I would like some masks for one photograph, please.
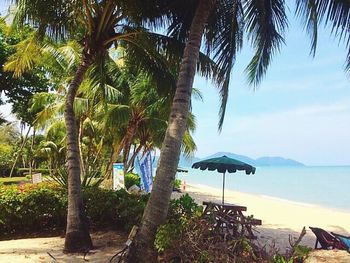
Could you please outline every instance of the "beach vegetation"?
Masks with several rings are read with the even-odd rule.
[[[0,239],[7,239],[13,237],[62,234],[66,225],[67,205],[68,199],[67,190],[56,183],[42,183],[35,185],[31,184],[0,186]],[[148,194],[143,196],[130,194],[123,190],[115,191],[104,189],[97,187],[87,187],[83,189],[84,211],[87,214],[90,226],[96,230],[108,228],[129,231],[133,225],[139,224],[148,198]]]
[[[177,178],[176,178],[174,182],[174,187],[180,189],[182,184],[182,180]]]
[[[18,27],[29,23],[38,27],[37,32],[27,46],[38,51],[41,48],[36,48],[46,34],[56,42],[69,38],[76,38],[81,45],[81,55],[74,74],[68,84],[65,97],[64,108],[64,114],[67,136],[67,160],[69,196],[65,245],[65,252],[80,252],[92,248],[92,242],[90,237],[86,218],[84,214],[81,193],[81,160],[78,137],[79,129],[74,109],[75,99],[78,93],[79,86],[83,83],[85,75],[93,65],[99,66],[103,65],[109,49],[113,46],[123,46],[137,56],[139,63],[145,62],[145,58],[160,62],[159,64],[147,62],[143,64],[145,70],[154,69],[158,70],[162,68],[164,73],[166,68],[164,60],[158,58],[162,56],[152,55],[157,52],[155,44],[149,50],[145,44],[145,37],[141,43],[139,35],[149,35],[147,30],[142,27],[142,22],[149,21],[156,18],[159,14],[149,6],[153,6],[148,1],[118,2],[112,0],[100,1],[84,1],[82,5],[80,1],[53,1],[49,2],[37,0],[38,1],[14,1],[18,6],[14,21]],[[15,64],[14,72],[21,73],[28,65],[32,67],[34,63],[28,63],[28,55],[25,60],[19,58]]]
[[[4,32],[8,30],[3,19],[0,25],[1,37],[0,58],[5,65],[1,81],[11,80],[0,87],[6,87],[5,93],[22,123],[29,124],[25,135],[23,126],[14,147],[7,145],[1,146],[0,170],[3,175],[16,175],[18,161],[32,173],[35,169],[43,168],[67,190],[66,197],[68,205],[65,252],[84,252],[92,247],[89,231],[89,220],[86,216],[85,191],[102,191],[98,187],[104,177],[109,177],[113,162],[119,160],[124,163],[125,172],[132,172],[134,159],[138,154],[160,148],[161,155],[153,190],[147,206],[139,232],[130,250],[129,262],[143,262],[152,261],[153,246],[158,227],[168,220],[169,225],[159,229],[158,250],[165,252],[170,239],[164,241],[165,233],[172,232],[181,237],[183,248],[191,248],[193,233],[199,234],[197,242],[204,246],[192,261],[210,261],[213,254],[224,261],[217,252],[208,250],[205,235],[223,242],[217,237],[208,232],[198,233],[207,223],[192,218],[200,209],[187,197],[175,204],[176,212],[169,208],[173,186],[179,183],[175,178],[180,152],[190,153],[195,150],[195,143],[189,134],[194,130],[195,122],[190,112],[194,77],[197,71],[214,82],[219,89],[221,101],[219,124],[220,131],[223,125],[231,73],[246,34],[253,48],[253,57],[246,69],[249,81],[254,87],[261,82],[274,55],[284,43],[283,34],[288,25],[284,1],[227,1],[223,0],[179,1],[172,5],[167,5],[168,1],[149,0],[145,1],[71,1],[13,0],[19,6],[14,20],[13,38],[8,38]],[[297,14],[303,18],[312,37],[312,54],[316,49],[318,25],[323,21],[331,26],[336,35],[343,39],[348,40],[348,5],[338,1],[302,1],[297,1]],[[33,196],[26,201],[28,206],[48,194],[52,190],[35,190]],[[244,239],[228,246],[239,254],[247,252]],[[13,198],[14,211],[23,211],[15,205],[22,200]],[[151,31],[155,30],[165,29],[167,37]],[[178,229],[171,217],[176,217],[182,223]],[[102,217],[94,208],[90,207],[90,213]],[[132,175],[128,183],[137,183],[137,178]],[[141,206],[135,205],[135,214],[141,213]],[[348,53],[346,69],[350,70],[350,59]],[[38,134],[39,129],[45,127],[45,134]],[[129,200],[124,195],[130,207],[135,200]],[[67,160],[67,171],[61,170]],[[200,53],[202,43],[205,54]],[[137,222],[142,218],[134,215]],[[276,255],[276,260],[284,259]],[[248,253],[247,259],[254,256]],[[102,199],[106,196],[99,192]],[[21,188],[20,193],[27,192]]]
[[[180,198],[171,200],[167,217],[166,223],[162,225],[158,228],[156,237],[155,242],[155,247],[158,252],[163,252],[170,249],[177,244],[175,241],[179,235],[181,235],[185,228],[191,220],[198,218],[202,215],[203,207],[199,205],[188,194],[184,194]]]
[[[139,187],[140,187],[141,179],[139,175],[137,174],[131,173],[127,173],[125,176],[124,181],[126,189],[128,189],[132,186],[135,185]]]

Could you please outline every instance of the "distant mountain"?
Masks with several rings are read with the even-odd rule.
[[[294,160],[281,157],[262,157],[257,159],[253,159],[247,156],[241,155],[236,154],[228,152],[218,152],[214,154],[203,158],[196,158],[198,157],[186,158],[186,157],[182,155],[180,156],[179,167],[187,168],[192,166],[192,164],[201,160],[219,157],[226,155],[228,157],[233,158],[252,165],[260,167],[261,166],[306,166],[302,163]],[[159,157],[160,156],[156,156],[155,164],[156,163],[157,165]]]
[[[262,157],[257,159],[253,159],[249,157],[228,152],[218,152],[214,154],[202,159],[206,159],[220,157],[224,155],[228,157],[232,158],[245,162],[254,166],[306,166],[302,163],[294,160],[281,157]]]
[[[291,159],[287,159],[282,157],[262,157],[255,160],[255,165],[258,166],[305,166],[304,164],[297,161]]]

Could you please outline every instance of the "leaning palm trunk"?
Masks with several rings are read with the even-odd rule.
[[[186,130],[187,120],[190,105],[192,89],[196,69],[196,65],[199,55],[204,28],[209,16],[215,5],[216,0],[200,0],[191,25],[188,42],[186,44],[180,68],[176,92],[174,97],[165,138],[162,145],[160,159],[151,195],[144,213],[141,227],[130,250],[127,261],[130,262],[155,262],[154,255],[154,241],[157,228],[164,222],[166,218],[179,158],[183,137]]]
[[[80,168],[81,172],[80,172],[82,176],[85,176],[85,164],[83,159],[82,146],[83,131],[84,119],[85,118],[81,117],[78,122],[79,125],[76,126],[79,126],[78,139],[78,144],[80,159]]]
[[[124,170],[124,174],[126,174],[128,170],[128,163],[130,150],[132,142],[133,138],[134,139],[136,131],[138,127],[138,123],[137,119],[136,121],[132,120],[128,125],[127,129],[127,133],[125,137],[124,136],[123,145],[124,145],[123,150],[123,158]]]
[[[92,247],[92,242],[89,233],[88,224],[85,214],[84,216],[83,204],[81,194],[80,162],[80,154],[78,138],[78,128],[74,113],[74,102],[77,91],[83,79],[84,75],[88,68],[92,64],[92,60],[88,53],[84,52],[82,62],[77,71],[68,89],[65,105],[65,109],[64,113],[67,132],[67,153],[68,183],[68,205],[67,224],[64,251],[67,252],[84,252],[89,251]]]
[[[18,150],[13,164],[10,172],[10,176],[9,177],[11,178],[13,174],[15,168],[19,157],[22,152],[23,149],[27,141],[29,133],[31,129],[31,128],[30,126],[24,138],[19,150]],[[25,169],[25,163],[23,160],[24,167]]]

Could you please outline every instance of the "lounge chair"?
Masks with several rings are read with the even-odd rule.
[[[310,227],[309,227],[316,237],[315,249],[317,249],[318,243],[320,244],[322,250],[323,249],[341,249],[346,250],[346,247],[335,237],[326,231],[320,228]]]
[[[350,251],[350,236],[346,236],[338,234],[331,232],[331,234],[335,236],[346,248],[346,250]]]

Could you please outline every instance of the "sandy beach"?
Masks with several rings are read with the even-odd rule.
[[[303,239],[302,244],[307,246],[314,247],[315,243],[315,237],[308,227],[311,226],[323,228],[325,230],[348,235],[350,231],[350,213],[333,210],[315,205],[294,202],[266,196],[250,194],[235,191],[225,190],[225,202],[245,206],[247,207],[246,215],[254,215],[254,217],[262,220],[262,226],[257,226],[258,243],[271,245],[274,241],[281,251],[285,249],[289,246],[289,234],[297,238],[305,225],[308,234]],[[221,201],[222,190],[202,185],[187,185],[184,193],[188,193],[199,203],[206,201]]]
[[[225,193],[225,202],[245,206],[247,207],[246,215],[254,215],[255,218],[261,219],[263,224],[256,229],[258,238],[256,242],[261,246],[265,246],[272,251],[276,251],[276,249],[283,253],[289,246],[289,236],[298,237],[304,225],[307,230],[307,234],[304,238],[301,244],[314,247],[315,242],[315,238],[313,234],[308,228],[310,226],[317,226],[327,230],[345,234],[349,234],[350,228],[350,213],[348,213],[332,210],[314,205],[292,202],[275,198],[227,190]],[[125,233],[109,231],[109,232],[92,233],[92,236],[96,249],[85,256],[80,254],[75,255],[62,253],[64,238],[60,237],[19,239],[0,242],[0,262],[26,262],[30,263],[35,262],[108,262],[111,257],[124,246],[123,244],[127,238]],[[187,185],[186,190],[181,193],[174,192],[173,198],[188,192],[199,204],[205,201],[221,201],[222,190],[202,185]],[[344,263],[350,262],[350,254],[345,251],[333,250],[329,251],[325,250],[317,250],[312,253],[306,262],[311,263],[323,262]]]

